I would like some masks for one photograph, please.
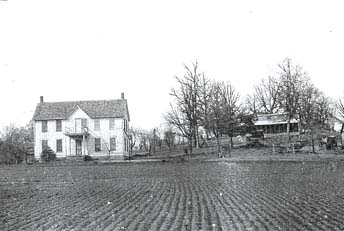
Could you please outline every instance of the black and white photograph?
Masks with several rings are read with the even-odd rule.
[[[89,0],[0,0],[0,230],[57,231],[82,230],[101,231],[344,231],[344,2],[338,0],[322,1],[270,0],[252,1],[217,0],[213,1],[197,0],[147,1]]]

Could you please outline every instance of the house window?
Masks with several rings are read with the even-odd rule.
[[[116,149],[116,138],[112,137],[114,138],[110,138],[110,151],[115,151]]]
[[[124,131],[127,131],[127,127],[128,123],[127,125],[127,121],[128,120],[124,119]]]
[[[95,119],[94,122],[94,130],[96,131],[100,131],[100,119]]]
[[[109,130],[114,130],[115,126],[115,118],[110,118],[109,121]]]
[[[61,132],[62,130],[62,120],[56,120],[56,132]]]
[[[87,119],[86,118],[82,118],[81,120],[81,124],[82,132],[86,127],[87,129]]]
[[[47,132],[48,130],[47,125],[48,121],[46,120],[44,121],[42,121],[42,132]]]
[[[62,139],[57,139],[56,142],[56,151],[57,153],[62,152]]]
[[[95,138],[95,152],[100,152],[101,150],[101,139],[99,138]]]
[[[127,152],[127,140],[128,139],[124,138],[124,151]]]
[[[47,149],[48,145],[48,140],[42,140],[42,151]]]

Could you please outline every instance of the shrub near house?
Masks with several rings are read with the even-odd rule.
[[[44,102],[41,96],[40,102],[37,106],[33,117],[34,125],[35,155],[35,159],[41,159],[41,153],[46,147],[50,147],[56,154],[56,158],[64,158],[70,156],[87,156],[100,158],[105,157],[124,159],[128,157],[129,153],[129,140],[128,136],[129,116],[127,101],[122,92],[121,99],[113,100],[74,101],[64,102]]]

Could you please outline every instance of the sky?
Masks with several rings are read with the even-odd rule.
[[[258,83],[263,78],[276,73],[278,64],[288,57],[296,64],[301,65],[311,78],[315,85],[327,95],[336,99],[344,95],[344,18],[342,1],[275,1],[228,1],[176,0],[172,1],[152,0],[139,1],[89,0],[61,0],[57,1],[41,0],[7,0],[0,3],[0,129],[10,124],[21,126],[29,123],[41,95],[46,102],[81,100],[118,99],[123,91],[129,105],[132,126],[149,129],[164,123],[162,114],[168,110],[171,99],[169,94],[171,89],[176,86],[175,76],[184,76],[184,64],[190,65],[197,59],[201,71],[213,79],[230,81],[242,96],[252,93],[254,84]]]

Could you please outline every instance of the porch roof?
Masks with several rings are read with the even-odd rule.
[[[67,132],[63,134],[65,134],[65,135],[70,137],[73,138],[82,138],[85,134],[85,137],[88,137],[89,133],[69,133]]]
[[[257,120],[259,121],[255,121],[254,123],[256,126],[259,125],[271,125],[286,124],[289,122],[287,121],[280,121],[264,120]],[[298,123],[298,120],[294,119],[291,119],[290,123]]]

